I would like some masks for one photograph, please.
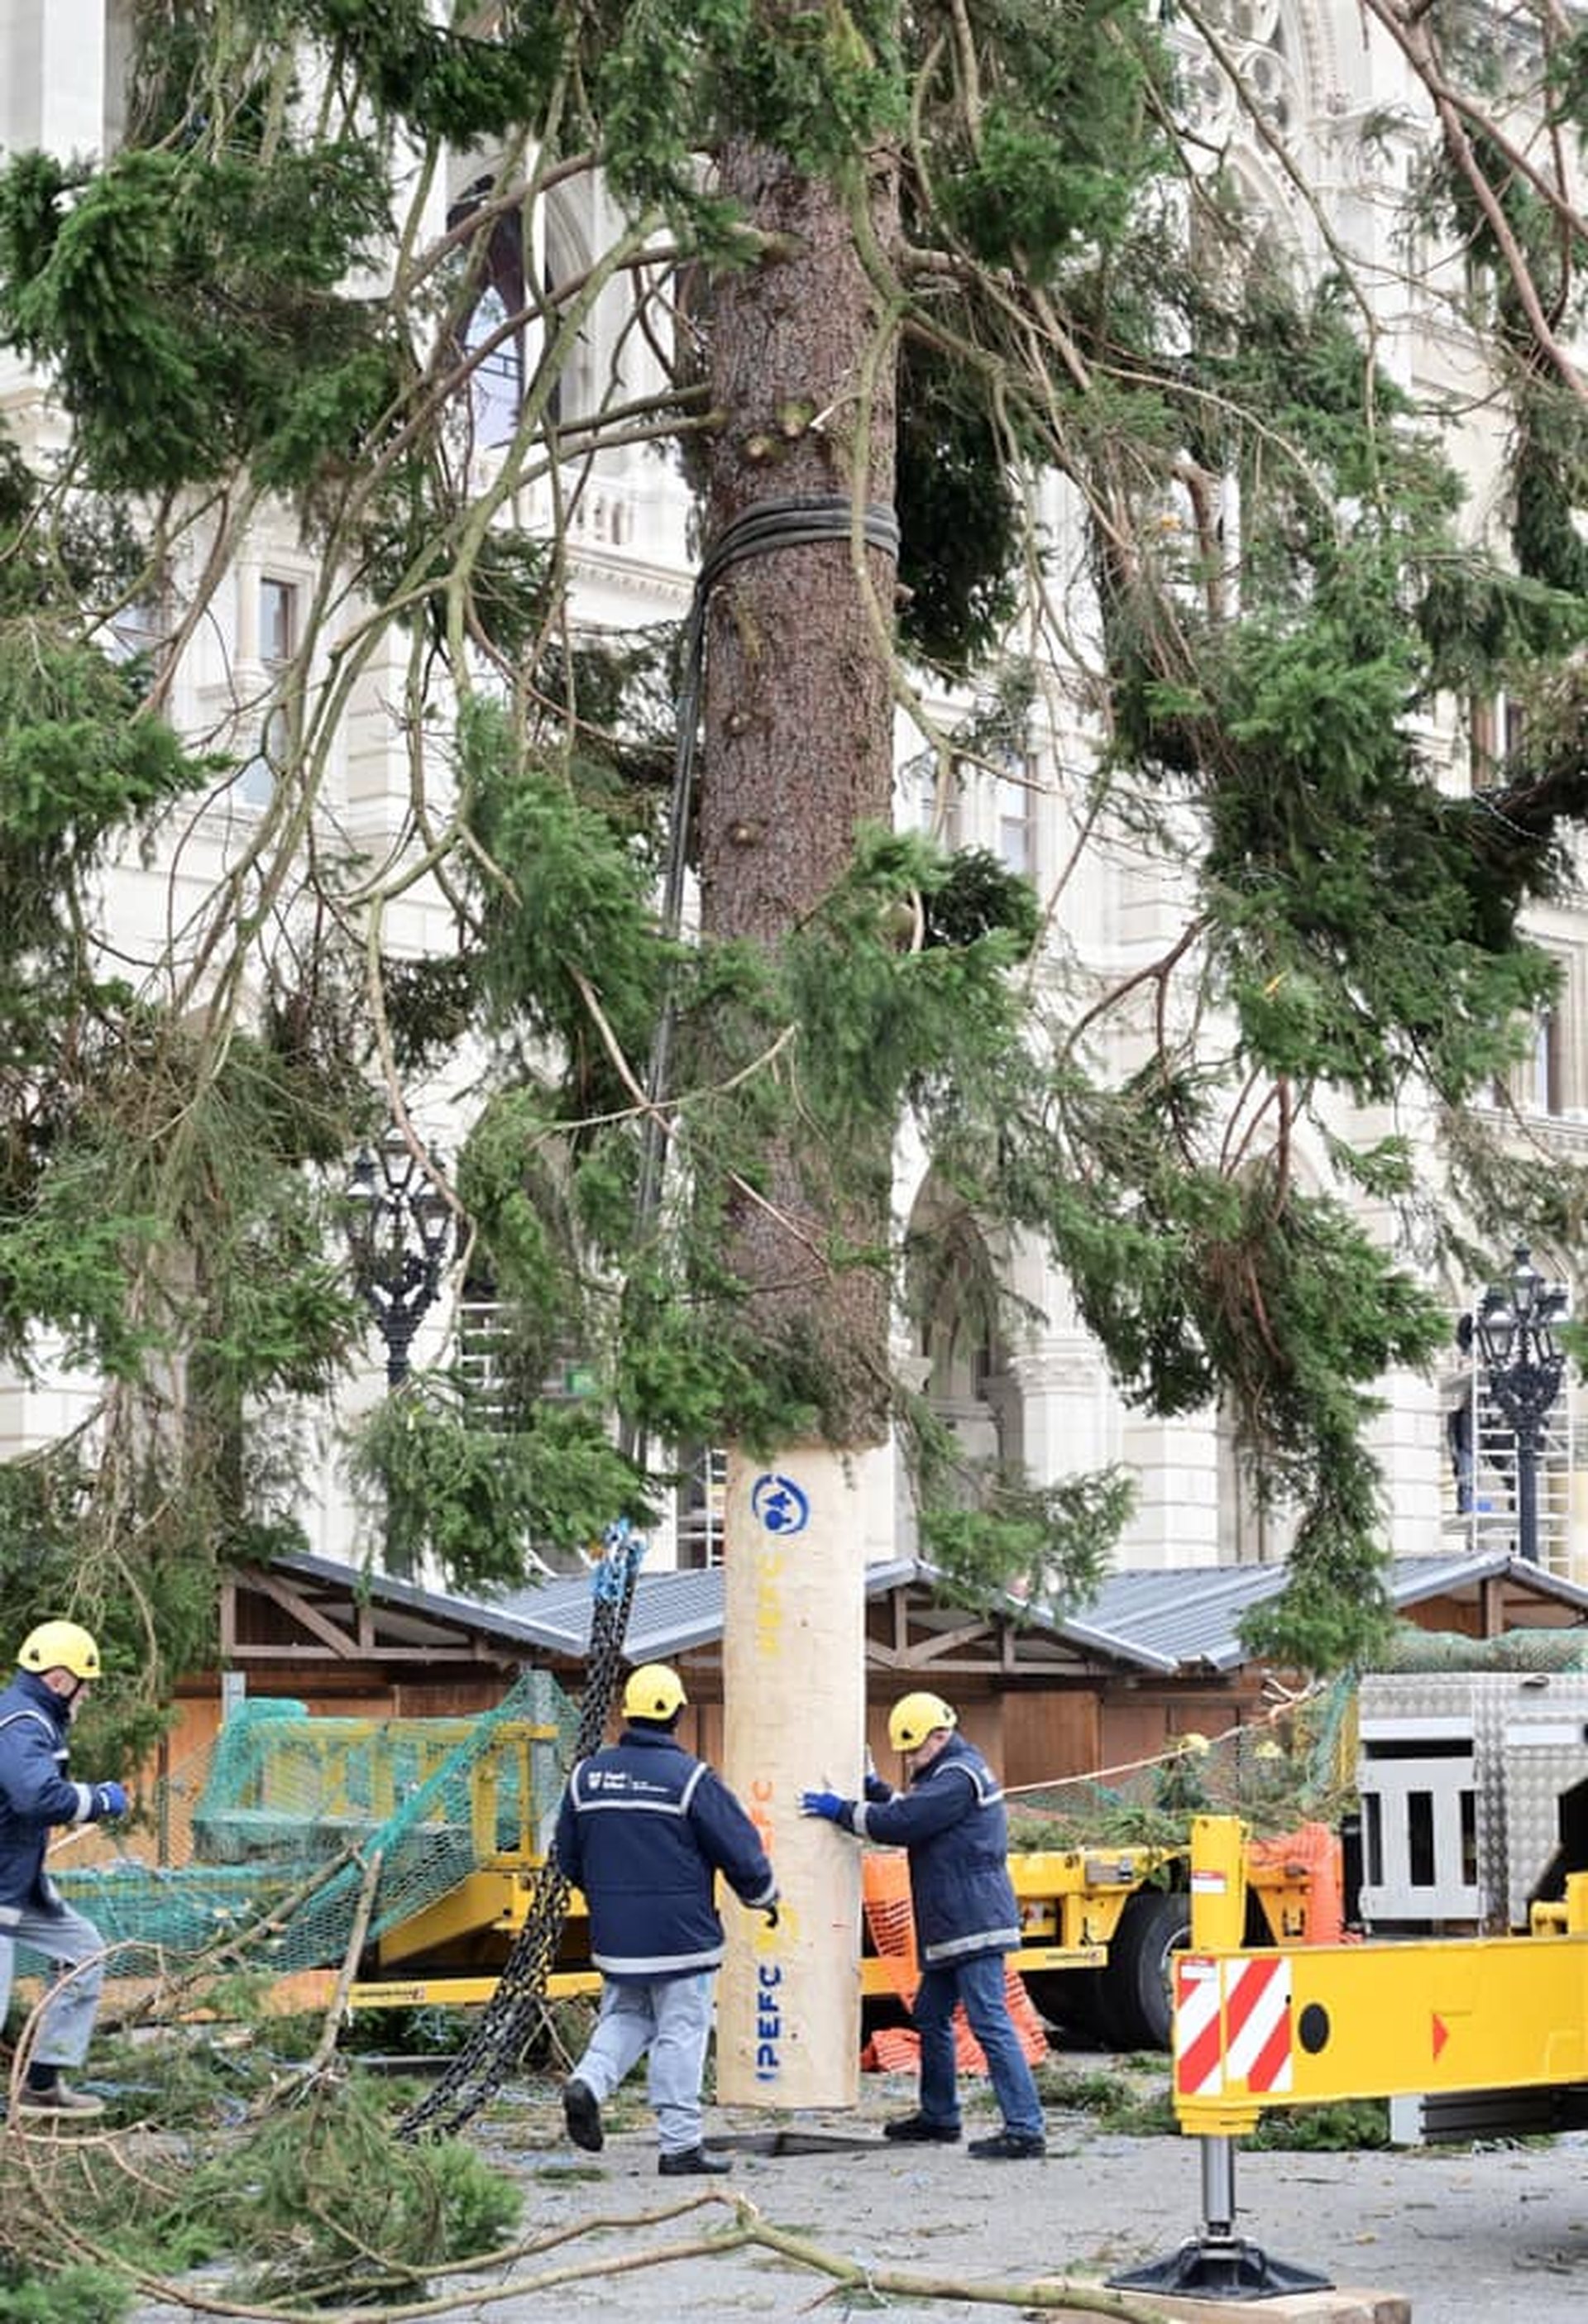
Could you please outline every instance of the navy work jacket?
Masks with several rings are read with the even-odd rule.
[[[663,1729],[631,1725],[618,1741],[576,1764],[559,1810],[555,1843],[558,1863],[586,1898],[591,1920],[591,1959],[605,1978],[619,1981],[652,1981],[714,1969],[722,1963],[724,1933],[714,1899],[714,1875],[719,1870],[747,1908],[762,1910],[777,1900],[777,1879],[753,1824],[727,1785]]]
[[[67,1703],[31,1672],[20,1671],[0,1696],[0,1917],[6,1907],[54,1904],[55,1895],[42,1870],[51,1829],[96,1820],[96,1796],[92,1787],[68,1778],[69,1714]]]
[[[1020,1942],[1019,1912],[1008,1866],[1008,1825],[1001,1785],[979,1753],[955,1732],[930,1764],[913,1776],[909,1792],[881,1798],[881,1781],[868,1784],[869,1799],[846,1806],[844,1821],[860,1838],[907,1849],[919,1956],[925,1968],[948,1968],[976,1954],[1013,1951]]]

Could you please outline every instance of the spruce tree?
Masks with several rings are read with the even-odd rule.
[[[440,25],[421,0],[174,0],[142,11],[124,141],[105,156],[14,153],[0,176],[0,334],[46,384],[63,453],[13,421],[0,471],[0,853],[6,891],[0,1343],[22,1365],[48,1331],[106,1383],[91,1430],[6,1474],[6,1602],[66,1598],[134,1634],[152,1687],[202,1639],[217,1564],[293,1537],[290,1420],[330,1391],[361,1323],[337,1256],[335,1194],[348,1150],[466,1028],[490,1052],[451,1191],[503,1321],[508,1440],[448,1374],[376,1422],[360,1457],[461,1586],[517,1576],[526,1537],[573,1545],[656,1492],[624,1445],[865,1443],[892,1424],[920,1455],[923,1536],[964,1585],[1083,1593],[1119,1533],[1124,1480],[971,1472],[884,1368],[886,1300],[934,1275],[930,1253],[891,1247],[887,1161],[907,1108],[960,1220],[1048,1249],[1124,1395],[1170,1416],[1228,1399],[1256,1488],[1300,1513],[1289,1581],[1263,1642],[1309,1669],[1346,1662],[1384,1622],[1381,1483],[1363,1439],[1385,1372],[1429,1361],[1448,1327],[1432,1278],[1516,1236],[1574,1250],[1580,1178],[1495,1151],[1474,1114],[1555,982],[1524,915],[1561,886],[1584,798],[1578,728],[1582,392],[1568,361],[1582,225],[1537,139],[1524,169],[1501,103],[1416,11],[1390,19],[1419,69],[1467,76],[1419,198],[1476,252],[1515,465],[1513,540],[1473,540],[1450,446],[1380,364],[1370,297],[1323,220],[1310,280],[1182,133],[1170,32],[1139,0],[799,10],[764,0],[515,8]],[[287,518],[316,575],[273,726],[272,798],[248,845],[173,918],[161,956],[119,966],[96,916],[104,864],[137,845],[176,851],[233,770],[170,722],[173,659],[111,649],[156,597],[190,643],[250,527]],[[1066,897],[1037,895],[984,859],[889,830],[892,707],[919,713],[922,672],[964,689],[962,725],[919,721],[928,760],[991,763],[1046,691],[1094,747],[1074,839],[1155,862],[1186,905],[1158,959],[1109,982],[1062,942]],[[848,497],[851,528],[742,561],[709,598],[699,791],[684,844],[705,899],[697,944],[659,916],[688,639],[582,630],[573,603],[574,512],[604,447],[666,445],[700,488],[705,550],[758,507]],[[411,799],[390,858],[363,861],[330,811],[328,779],[362,687],[402,702]],[[1453,701],[1501,684],[1533,708],[1523,747],[1480,798],[1437,779],[1424,737]],[[469,382],[494,352],[475,325],[507,281],[495,341],[528,351],[522,406],[494,463],[469,458]],[[593,316],[618,297],[664,371],[655,392],[576,377]],[[612,235],[559,281],[533,264],[548,207],[595,175]],[[405,963],[383,931],[421,864],[452,909],[453,955]],[[1342,1138],[1343,1111],[1413,1101],[1442,1126],[1436,1169],[1403,1137]],[[1583,104],[1574,50],[1553,30],[1541,126],[1570,131]],[[570,1416],[538,1399],[549,1355],[577,1345],[601,1392]],[[1425,1264],[1406,1266],[1371,1214],[1416,1221]],[[1085,553],[1084,588],[1051,530],[1061,505]],[[542,482],[558,513],[540,530],[520,513]],[[1297,1167],[1305,1126],[1334,1178]]]

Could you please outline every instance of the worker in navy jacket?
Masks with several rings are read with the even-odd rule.
[[[884,2136],[900,2141],[953,2143],[961,2137],[953,2020],[959,2003],[984,2054],[1003,2122],[998,2134],[971,2142],[967,2153],[979,2159],[1009,2160],[1041,2157],[1046,2148],[1039,2095],[1008,2006],[1004,1957],[1020,1944],[1019,1912],[1008,1868],[1008,1830],[1002,1790],[983,1758],[956,1733],[956,1714],[940,1696],[919,1691],[901,1699],[890,1714],[890,1740],[907,1759],[910,1782],[904,1794],[868,1774],[863,1801],[850,1801],[830,1791],[807,1792],[801,1797],[801,1812],[826,1819],[859,1838],[907,1849],[921,1979],[910,2011],[920,2044],[919,2111],[884,2125]]]
[[[570,1881],[584,1892],[590,1915],[591,1957],[604,1978],[599,2015],[589,2043],[563,2093],[566,2123],[573,2143],[594,2153],[605,2143],[600,2107],[643,2055],[648,2057],[648,2096],[657,2118],[661,2175],[718,2174],[731,2167],[703,2144],[701,2087],[712,2015],[713,1979],[723,1958],[724,1932],[714,1898],[715,1875],[720,1872],[747,1908],[763,1911],[776,1925],[778,1888],[772,1868],[749,1815],[710,1767],[680,1747],[674,1732],[688,1697],[675,1670],[649,1664],[632,1673],[623,1698],[625,1726],[621,1738],[576,1765],[559,1810],[555,1842],[557,1861]]]
[[[0,1695],[0,2023],[6,2014],[18,1943],[44,1957],[54,1978],[35,2030],[16,2103],[23,2114],[84,2116],[103,2114],[103,2101],[62,2081],[60,2069],[82,2064],[91,2038],[103,1981],[104,1942],[95,1924],[62,1900],[43,1867],[51,1830],[125,1815],[128,1799],[119,1782],[74,1782],[68,1772],[69,1728],[89,1684],[101,1674],[99,1649],[92,1635],[74,1622],[58,1619],[42,1622],[29,1633],[19,1650],[17,1675]]]

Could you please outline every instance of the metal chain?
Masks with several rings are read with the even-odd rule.
[[[496,1987],[468,2041],[431,2089],[402,2117],[395,2135],[410,2144],[423,2135],[452,2135],[498,2092],[520,2061],[545,2014],[547,1985],[565,1921],[570,1885],[551,1852],[540,1865],[524,1923],[513,1942]],[[623,1648],[643,1545],[624,1519],[607,1530],[605,1555],[591,1579],[594,1599],[586,1679],[574,1748],[575,1763],[601,1747],[623,1664]]]

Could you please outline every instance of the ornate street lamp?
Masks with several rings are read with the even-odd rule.
[[[1510,1283],[1490,1286],[1474,1316],[1475,1332],[1493,1405],[1513,1432],[1517,1467],[1517,1534],[1519,1555],[1528,1562],[1538,1563],[1537,1466],[1545,1419],[1559,1393],[1565,1355],[1555,1339],[1554,1327],[1565,1314],[1569,1296],[1564,1286],[1547,1286],[1531,1264],[1528,1248],[1518,1246]]]
[[[376,1152],[360,1149],[345,1189],[346,1237],[356,1286],[378,1327],[386,1349],[388,1387],[398,1387],[408,1374],[411,1347],[417,1329],[438,1296],[452,1229],[451,1207],[435,1181],[440,1164],[432,1148],[428,1170],[397,1124],[390,1124]]]

